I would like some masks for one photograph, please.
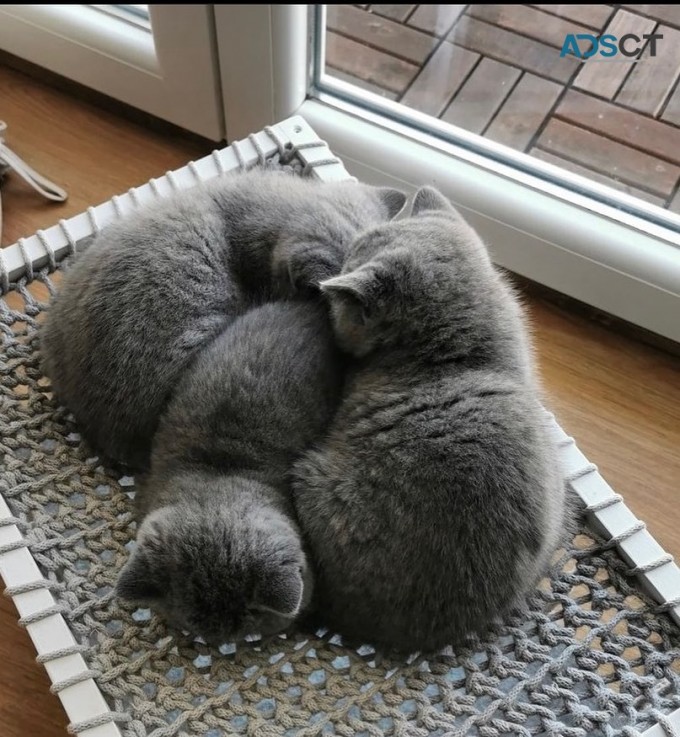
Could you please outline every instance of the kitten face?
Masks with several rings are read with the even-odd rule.
[[[358,357],[364,356],[381,346],[395,345],[402,341],[413,341],[413,331],[427,331],[431,304],[445,304],[456,290],[470,292],[468,276],[473,279],[479,272],[479,261],[489,262],[487,253],[480,239],[439,192],[429,187],[424,187],[416,194],[410,218],[375,227],[359,236],[350,248],[340,275],[322,282],[320,288],[330,302],[336,338],[342,349]]]
[[[117,584],[117,593],[122,598],[141,603],[161,613],[171,625],[204,638],[208,643],[219,644],[251,634],[269,635],[287,629],[311,598],[311,576],[297,531],[284,515],[271,510],[257,510],[251,514],[214,505],[198,509],[193,505],[178,504],[157,510],[148,515],[139,529],[136,549],[122,571]]]

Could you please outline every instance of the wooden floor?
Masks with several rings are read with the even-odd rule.
[[[0,117],[8,123],[6,141],[10,147],[36,169],[68,190],[70,199],[64,204],[46,203],[16,177],[10,177],[2,187],[3,224],[2,245],[8,245],[20,237],[33,234],[36,229],[52,225],[60,218],[74,215],[117,194],[206,154],[212,149],[176,136],[160,135],[58,92],[23,75],[0,66]],[[35,652],[26,632],[16,624],[17,614],[10,600],[0,596],[0,737],[65,737],[67,721],[57,697],[49,694],[50,683],[42,666],[35,663]]]
[[[680,213],[680,87],[680,5],[328,5],[326,60],[331,74],[460,127]],[[600,56],[582,63],[573,56],[559,56],[567,33],[612,34],[661,34],[653,59],[645,46],[639,63],[628,63],[620,56],[605,64]]]
[[[680,360],[616,334],[561,309],[527,297],[527,305],[532,319],[539,362],[549,400],[562,423],[638,516],[646,520],[651,531],[668,551],[680,555]],[[19,73],[0,67],[0,96],[3,117],[9,124],[8,143],[34,167],[67,187],[71,196],[68,203],[56,206],[45,203],[13,179],[3,189],[5,244],[114,195],[201,155],[209,150],[175,137],[162,136],[55,91]],[[49,694],[49,684],[42,667],[34,662],[34,651],[25,631],[17,626],[13,604],[0,598],[0,736],[5,737],[64,737],[66,722],[57,698]]]

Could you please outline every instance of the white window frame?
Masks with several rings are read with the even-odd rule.
[[[215,141],[223,139],[225,134],[214,31],[213,5],[149,5],[151,30],[103,11],[101,6],[79,5],[0,5],[0,49]]]
[[[497,162],[470,150],[366,110],[327,93],[312,97],[307,95],[313,31],[311,6],[301,5],[214,6],[228,135],[230,141],[292,114],[302,115],[340,157],[352,174],[369,183],[399,186],[410,191],[427,182],[438,186],[471,221],[488,244],[496,262],[514,272],[665,337],[680,342],[680,236],[676,231],[594,200],[582,192],[593,189],[593,182],[538,161],[541,171],[559,173],[582,193]],[[633,202],[628,196],[597,184],[613,200]]]
[[[214,5],[216,36],[218,40],[219,62],[227,137],[229,141],[245,137],[251,132],[288,117],[305,101],[308,87],[308,62],[311,39],[308,21],[309,5],[225,5]]]

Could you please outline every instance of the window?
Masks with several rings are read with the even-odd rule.
[[[120,19],[146,29],[151,29],[151,25],[149,9],[149,5],[92,5],[88,7],[94,8],[115,18]]]
[[[343,159],[350,172],[365,181],[411,189],[427,181],[441,188],[484,237],[499,265],[673,340],[680,341],[680,145],[680,9],[671,5],[221,5],[205,6],[0,6],[0,47],[213,139],[233,140],[294,114],[301,114]]]
[[[474,224],[490,246],[497,264],[662,335],[680,341],[680,245],[677,190],[680,177],[675,109],[680,68],[676,27],[680,14],[671,6],[584,6],[452,5],[364,6],[317,6],[310,22],[314,39],[311,88],[299,110],[345,160],[354,174],[369,181],[413,186],[428,180],[441,188]],[[617,46],[626,35],[624,50],[641,56],[632,62]]]
[[[677,191],[680,168],[680,93],[676,86],[680,72],[680,13],[674,6],[542,5],[327,5],[324,35],[325,58],[317,60],[317,86],[432,131],[449,140],[456,140],[459,128],[630,195],[646,203],[680,213],[680,196]],[[490,155],[503,156],[499,150],[469,139],[459,139]],[[647,216],[665,219],[647,208],[639,208]],[[554,169],[538,168],[549,176],[560,176]],[[635,210],[635,203],[609,196]],[[593,196],[606,198],[602,190],[592,189]],[[523,161],[528,168],[537,162]]]

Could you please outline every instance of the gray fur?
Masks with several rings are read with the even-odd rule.
[[[346,248],[359,230],[392,218],[404,203],[403,193],[348,182],[325,184],[281,173],[257,170],[244,174],[231,175],[153,205],[106,228],[87,251],[79,257],[65,277],[42,330],[41,341],[45,374],[51,379],[57,398],[72,411],[90,444],[113,459],[137,468],[147,467],[151,439],[161,413],[183,370],[201,347],[206,345],[248,308],[271,299],[314,289],[320,280],[339,273]]]
[[[288,477],[291,466],[304,450],[325,433],[340,396],[342,369],[324,304],[279,302],[256,308],[241,317],[200,354],[183,378],[161,421],[154,441],[150,473],[140,483],[136,501],[141,524],[137,548],[121,573],[117,590],[123,598],[144,602],[161,611],[175,625],[217,643],[251,633],[269,634],[287,628],[308,605],[312,591],[312,576],[293,515]]]
[[[426,187],[417,193],[410,218],[371,229],[352,245],[341,275],[321,284],[331,304],[336,335],[341,346],[356,357],[342,401],[325,441],[296,464],[293,494],[298,517],[318,569],[317,589],[318,609],[324,622],[350,639],[402,651],[431,650],[462,641],[469,633],[483,631],[492,619],[517,603],[544,571],[565,526],[564,488],[537,394],[528,339],[518,302],[493,266],[480,239],[437,191]]]

